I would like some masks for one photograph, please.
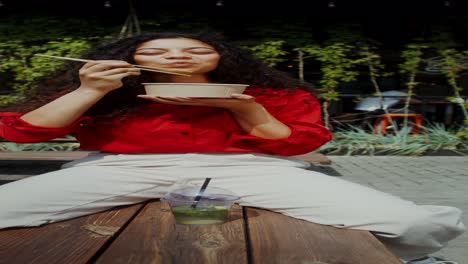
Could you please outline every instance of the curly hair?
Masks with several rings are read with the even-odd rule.
[[[291,77],[287,74],[267,66],[247,51],[236,47],[222,40],[219,35],[211,33],[188,33],[166,32],[164,33],[150,33],[112,41],[92,48],[83,54],[81,58],[95,60],[122,60],[134,64],[133,56],[136,49],[140,44],[154,39],[185,38],[199,40],[212,46],[220,55],[220,60],[216,69],[209,73],[210,80],[217,83],[246,83],[253,87],[284,89],[292,89],[301,88],[313,92],[313,85]],[[143,102],[136,95],[145,93],[142,83],[152,81],[149,74],[143,72],[140,76],[128,77],[123,79],[123,87],[110,92],[86,112],[87,115],[112,115],[117,113],[128,112],[150,102]],[[34,90],[33,99],[29,99],[27,103],[18,104],[16,108],[23,112],[30,111],[78,88],[80,83],[78,71],[84,63],[69,64],[53,76],[48,76],[46,81],[42,81]]]

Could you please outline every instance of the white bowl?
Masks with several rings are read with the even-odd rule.
[[[142,83],[145,87],[146,93],[149,95],[165,97],[204,97],[225,98],[229,98],[233,93],[242,94],[248,85],[246,84],[230,84],[208,83]]]

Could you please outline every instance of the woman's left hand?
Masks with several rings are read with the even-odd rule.
[[[160,103],[176,105],[206,106],[211,107],[215,107],[224,108],[231,111],[238,112],[247,111],[256,105],[255,98],[252,96],[244,94],[232,94],[230,98],[197,98],[175,97],[158,97],[147,95],[138,95],[138,97]]]

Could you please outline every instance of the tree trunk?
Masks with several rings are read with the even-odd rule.
[[[133,0],[128,0],[128,2],[129,12],[125,22],[119,34],[119,38],[130,37],[134,35],[134,30],[136,34],[137,35],[141,34],[141,31],[139,21],[133,4]]]
[[[302,81],[304,81],[304,58],[303,53],[302,51],[298,51],[298,57],[299,65],[298,63],[299,73],[299,79]]]
[[[370,78],[373,85],[375,89],[377,95],[379,99],[379,102],[381,110],[383,110],[385,114],[389,114],[388,109],[386,108],[384,108],[384,99],[381,91],[376,78],[374,75],[375,69],[370,60],[369,58],[368,65],[370,74]],[[398,132],[398,128],[396,123],[395,121],[391,119],[391,123],[393,127],[395,132]],[[379,131],[374,131],[380,134],[381,132],[379,128]]]
[[[457,100],[457,102],[459,105],[464,115],[464,119],[467,120],[468,120],[468,113],[465,105],[464,100],[461,96],[459,92],[460,89],[459,89],[457,85],[454,88],[454,95]]]
[[[322,111],[324,116],[323,121],[324,121],[324,125],[327,129],[331,130],[330,126],[329,125],[329,118],[328,105],[328,101],[324,101],[323,105],[322,106],[323,110]]]
[[[410,76],[410,78],[408,88],[408,95],[407,95],[404,107],[404,114],[405,114],[403,123],[403,127],[406,128],[408,124],[408,116],[409,108],[413,90],[414,85],[415,75],[413,72]]]

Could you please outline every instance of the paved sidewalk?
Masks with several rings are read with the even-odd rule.
[[[464,211],[464,222],[468,227],[468,157],[438,156],[410,157],[384,156],[328,156],[334,163],[328,167],[321,166],[325,173],[333,174],[333,170],[340,174],[345,179],[371,187],[413,201],[418,204],[444,205],[457,207]],[[468,231],[456,239],[451,241],[448,246],[434,255],[445,257],[460,264],[468,264]]]

